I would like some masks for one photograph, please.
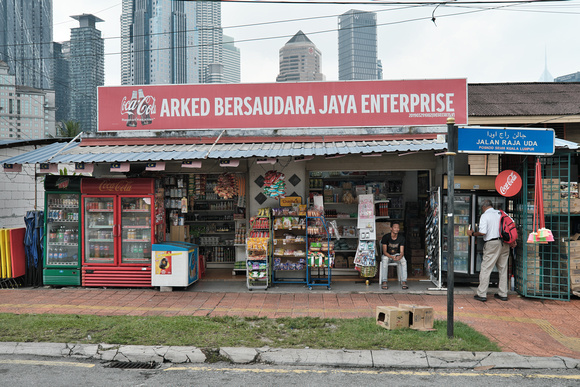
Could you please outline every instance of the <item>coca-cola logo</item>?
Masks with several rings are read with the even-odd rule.
[[[131,97],[125,96],[121,102],[121,115],[127,117],[123,119],[128,127],[136,127],[140,123],[144,126],[152,123],[154,118],[151,117],[156,113],[156,101],[153,96],[144,94],[143,89],[133,90]]]
[[[132,190],[132,183],[128,181],[124,181],[116,182],[118,181],[104,180],[106,181],[101,182],[98,187],[99,191],[104,192],[128,192]]]
[[[505,197],[511,197],[516,195],[520,191],[522,186],[522,182],[521,178],[518,173],[512,170],[507,170],[501,172],[496,178],[495,183],[496,191]]]

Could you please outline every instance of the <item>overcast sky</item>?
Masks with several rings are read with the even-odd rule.
[[[234,37],[241,52],[242,64],[241,75],[243,83],[275,82],[278,71],[278,50],[297,32],[301,29],[322,52],[322,71],[328,81],[338,80],[337,37],[338,15],[352,9],[377,12],[378,56],[383,62],[384,79],[466,78],[471,83],[494,82],[539,82],[545,67],[546,58],[549,72],[555,77],[580,71],[580,51],[577,37],[580,36],[580,0],[562,2],[514,5],[510,3],[479,5],[460,4],[415,6],[411,5],[298,5],[247,3],[222,3],[222,25],[225,34]],[[105,21],[97,24],[105,39],[105,85],[120,85],[120,28],[121,0],[54,0],[54,41],[70,40],[70,30],[79,24],[69,16],[91,12]]]

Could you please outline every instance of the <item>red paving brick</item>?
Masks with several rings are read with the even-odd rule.
[[[353,318],[362,317],[375,318],[375,306],[384,305],[396,306],[400,303],[406,303],[433,306],[437,320],[447,319],[447,295],[366,293],[298,293],[294,294],[262,293],[211,293],[190,291],[165,293],[150,289],[94,289],[90,288],[68,289],[26,288],[22,289],[0,289],[0,313],[27,314],[80,314],[110,316],[117,315],[144,316],[152,315],[175,316],[255,316],[272,318],[287,317]],[[474,300],[471,294],[454,295],[454,318],[469,325],[494,341],[505,351],[534,356],[561,356],[580,358],[580,300],[575,298],[568,302],[533,299],[510,295],[508,303],[490,298],[485,304]]]

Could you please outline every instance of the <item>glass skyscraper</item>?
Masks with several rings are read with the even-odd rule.
[[[80,122],[81,131],[97,131],[97,87],[104,85],[104,42],[101,36],[101,31],[95,28],[96,23],[104,21],[90,13],[71,17],[79,21],[79,27],[71,29],[70,52],[70,119]]]
[[[53,15],[52,10],[52,0],[0,0],[0,59],[9,65],[9,73],[15,75],[16,84],[41,89],[53,89],[52,77],[53,73],[52,34]]]
[[[350,10],[339,16],[338,58],[339,60],[339,80],[374,80],[378,79],[379,73],[377,66],[377,40],[376,13],[356,10]]]
[[[121,29],[121,84],[164,84],[195,83],[199,82],[198,69],[198,42],[195,30],[196,26],[195,12],[196,2],[190,2],[166,0],[122,0]]]
[[[223,31],[221,27],[221,1],[195,1],[196,9],[196,26],[199,33],[199,58],[198,65],[200,83],[223,83],[223,73],[224,69],[223,62]]]
[[[224,83],[240,83],[241,79],[240,49],[235,46],[234,42],[234,38],[223,34],[223,79]]]

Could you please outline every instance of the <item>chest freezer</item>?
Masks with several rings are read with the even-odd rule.
[[[199,262],[199,249],[197,245],[191,243],[181,242],[166,242],[152,245],[152,268],[151,272],[152,278],[152,286],[183,287],[187,287],[200,279]]]

